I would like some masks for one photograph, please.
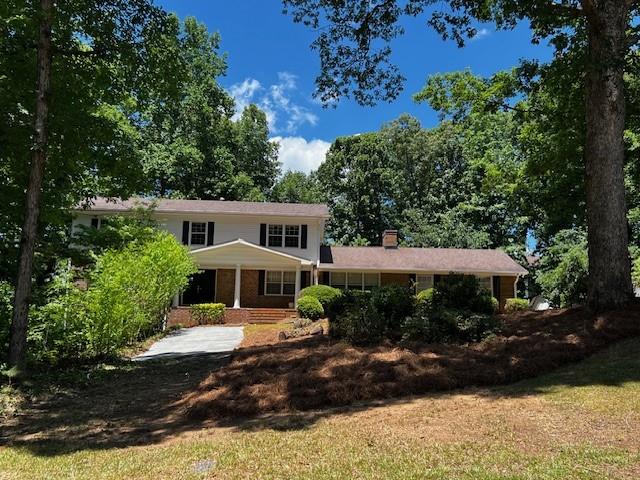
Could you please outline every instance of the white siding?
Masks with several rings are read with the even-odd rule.
[[[319,258],[319,252],[323,234],[323,221],[317,218],[287,217],[261,217],[237,215],[172,214],[157,214],[156,219],[159,225],[171,233],[181,242],[182,238],[182,225],[184,221],[215,222],[214,244],[229,242],[240,238],[250,243],[259,244],[260,240],[260,223],[273,223],[289,225],[307,225],[307,249],[287,247],[269,247],[269,248],[316,262]],[[74,220],[74,225],[82,224],[87,226],[91,224],[91,218],[95,216],[89,212],[81,212]],[[202,248],[201,244],[191,248]]]

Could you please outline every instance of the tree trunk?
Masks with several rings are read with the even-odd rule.
[[[34,141],[29,180],[26,193],[25,216],[21,234],[19,260],[15,293],[13,317],[11,326],[9,352],[9,365],[23,369],[25,364],[27,324],[32,284],[32,275],[35,245],[38,231],[38,223],[43,179],[46,160],[46,150],[48,137],[47,122],[49,107],[52,46],[51,38],[52,20],[52,0],[40,0],[40,11],[41,15],[37,51],[37,67],[38,71],[36,107],[34,125]]]
[[[629,21],[627,1],[605,0],[588,11],[588,63],[585,81],[586,131],[585,149],[586,192],[589,256],[589,280],[588,303],[593,310],[598,311],[620,307],[627,303],[632,297],[624,180],[624,150],[625,102],[623,77],[626,46],[625,32]]]

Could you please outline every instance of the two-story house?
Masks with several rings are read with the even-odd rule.
[[[194,259],[202,271],[194,277],[186,291],[174,301],[175,306],[186,306],[197,303],[220,302],[233,309],[284,309],[294,307],[300,290],[306,286],[319,283],[341,288],[365,290],[381,285],[396,283],[413,287],[418,291],[432,287],[439,278],[452,272],[476,275],[503,307],[507,298],[515,297],[518,276],[526,274],[525,270],[501,250],[471,249],[407,248],[398,246],[397,231],[384,231],[382,246],[360,247],[327,246],[322,244],[329,213],[326,205],[255,202],[162,199],[156,202],[154,216],[159,225],[189,247]],[[74,223],[99,228],[104,218],[116,214],[126,214],[137,205],[150,203],[139,199],[125,201],[97,198],[90,209],[76,210]]]

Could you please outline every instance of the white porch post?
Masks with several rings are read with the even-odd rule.
[[[234,301],[233,308],[240,308],[240,302],[241,280],[241,265],[237,263],[235,271],[235,282],[234,297]]]
[[[296,307],[300,291],[301,283],[301,270],[300,265],[296,266],[295,281],[294,303]]]
[[[176,294],[173,298],[172,302],[172,306],[175,307],[179,306],[179,299],[180,295],[178,294]]]

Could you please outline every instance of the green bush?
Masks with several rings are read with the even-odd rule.
[[[187,286],[189,276],[198,271],[186,248],[177,242],[171,234],[164,232],[156,232],[153,238],[142,243],[132,242],[125,248],[118,250],[110,250],[99,256],[88,276],[88,290],[82,290],[74,286],[71,273],[62,269],[48,287],[49,303],[32,311],[33,321],[29,333],[30,351],[35,355],[35,359],[54,363],[61,360],[94,358],[116,354],[120,347],[150,335],[159,330],[173,297]]]
[[[335,317],[329,321],[329,334],[335,338],[342,339],[354,345],[362,345],[375,343],[380,341],[384,338],[386,323],[384,319],[373,305],[371,300],[371,296],[368,292],[350,291],[345,291],[345,294],[341,297],[339,308],[336,312]]]
[[[316,320],[324,316],[324,310],[322,305],[318,299],[312,296],[306,296],[298,299],[297,306],[297,311],[300,317],[305,318],[312,320]]]
[[[391,285],[383,286],[373,289],[371,293],[371,298],[372,306],[384,320],[384,335],[389,338],[400,338],[401,334],[401,325],[405,318],[413,313],[414,307],[414,299],[410,289],[399,285]]]
[[[413,315],[407,318],[403,324],[403,340],[412,340],[425,341],[431,343],[456,343],[477,342],[498,331],[500,324],[495,316],[467,311],[442,309],[432,309],[420,304]]]
[[[416,296],[417,301],[421,303],[424,303],[431,304],[433,300],[434,296],[434,288],[428,288],[430,289],[423,290],[419,292]]]
[[[191,306],[191,318],[199,325],[216,324],[220,324],[224,323],[225,304],[221,303],[206,303],[202,304],[196,304]]]
[[[494,297],[490,295],[483,294],[475,298],[475,299],[471,306],[471,310],[475,312],[490,315],[497,313],[499,309],[499,301]]]
[[[299,299],[309,296],[314,297],[319,301],[323,308],[325,314],[329,315],[335,303],[339,300],[342,295],[342,290],[326,285],[313,285],[300,290]]]
[[[512,312],[523,311],[527,311],[529,308],[529,304],[528,300],[524,299],[516,298],[510,298],[506,300],[505,307],[505,312],[511,313]]]

